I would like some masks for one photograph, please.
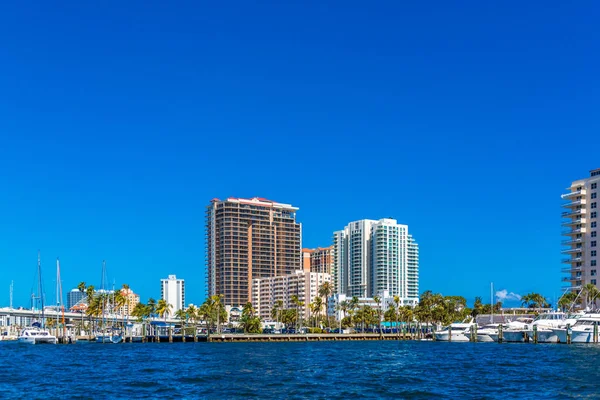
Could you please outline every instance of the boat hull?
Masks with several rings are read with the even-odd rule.
[[[452,333],[451,338],[449,336],[447,332],[441,332],[439,333],[435,333],[436,342],[437,341],[441,341],[462,342],[469,342],[470,338],[462,333]]]
[[[477,337],[477,341],[480,342],[496,342],[498,337],[497,334],[489,333],[483,334],[479,334],[478,332]],[[494,338],[495,336],[495,340]]]
[[[503,342],[511,342],[516,343],[521,342],[525,342],[525,331],[510,331],[506,330],[508,331],[503,331]]]
[[[36,344],[57,344],[57,339],[54,337],[19,337],[18,339],[19,343]]]

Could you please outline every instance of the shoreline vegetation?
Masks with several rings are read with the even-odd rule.
[[[172,306],[165,301],[151,298],[145,303],[138,303],[131,312],[130,319],[144,325],[144,335],[156,333],[156,328],[150,325],[161,320],[167,325],[167,317],[172,314],[179,323],[178,331],[184,335],[236,333],[253,334],[284,334],[301,333],[310,334],[333,333],[393,333],[407,332],[413,327],[421,326],[432,327],[441,327],[479,315],[503,313],[502,302],[483,304],[481,297],[476,298],[472,307],[468,307],[466,299],[461,296],[447,296],[429,291],[423,292],[417,305],[413,307],[401,304],[401,299],[397,296],[385,306],[377,296],[372,299],[375,306],[361,304],[357,297],[342,302],[334,308],[343,316],[340,321],[327,313],[332,293],[332,286],[327,282],[318,289],[318,296],[308,306],[308,315],[304,319],[301,311],[306,305],[296,296],[291,296],[290,308],[284,308],[283,300],[276,301],[270,312],[271,321],[262,321],[253,305],[249,302],[240,307],[241,312],[234,316],[229,316],[220,295],[209,296],[200,306],[191,305],[185,309],[171,313]],[[126,322],[109,321],[103,317],[129,306],[126,294],[129,289],[127,283],[114,292],[96,291],[94,287],[81,282],[77,287],[85,296],[88,306],[79,321],[73,321],[76,332],[86,331],[89,336],[108,327],[125,329]],[[559,309],[566,312],[587,307],[594,304],[600,293],[594,285],[587,285],[579,293],[569,292],[563,295],[557,303]],[[521,307],[516,313],[525,314],[537,314],[549,308],[550,304],[542,294],[528,293],[521,297]],[[53,328],[57,321],[48,318],[46,327]]]

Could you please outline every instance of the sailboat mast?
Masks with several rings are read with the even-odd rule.
[[[491,306],[491,323],[494,323],[493,315],[494,313],[494,297],[493,286],[493,282],[491,282],[490,296]]]
[[[43,285],[42,281],[41,268],[41,259],[40,252],[38,249],[38,294],[41,301],[41,310],[42,328],[45,328],[45,323],[44,304]]]
[[[59,294],[59,283],[60,279],[59,264],[59,259],[57,256],[56,263],[56,317],[57,327],[58,325],[59,319],[59,315],[58,310],[60,305]]]

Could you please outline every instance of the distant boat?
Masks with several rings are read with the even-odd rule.
[[[38,296],[32,295],[32,309],[34,309],[34,300],[38,297],[41,301],[41,322],[32,324],[32,327],[24,328],[20,333],[18,340],[20,343],[39,344],[57,344],[57,338],[49,333],[49,331],[45,329],[44,302],[43,287],[42,283],[41,268],[40,254],[38,250],[38,264],[37,268],[38,282]]]
[[[40,344],[57,344],[57,338],[44,329],[34,327],[30,327],[22,330],[18,338],[19,343]]]
[[[441,331],[435,332],[435,337],[436,341],[466,342],[470,341],[470,330],[472,326],[476,325],[472,318],[470,320],[466,320],[462,322],[457,322],[453,323],[448,326],[444,327]]]

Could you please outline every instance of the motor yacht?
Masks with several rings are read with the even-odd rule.
[[[571,343],[587,343],[600,342],[600,334],[598,333],[600,330],[600,314],[596,313],[591,314],[586,314],[579,317],[573,326],[568,328],[571,330]],[[557,337],[557,341],[560,343],[567,343],[567,326],[559,328],[553,328],[552,331]],[[594,341],[594,329],[596,332],[596,337]]]
[[[49,333],[47,330],[35,327],[27,328],[22,330],[17,340],[22,343],[37,344],[57,344],[57,338]]]
[[[471,327],[476,325],[471,318],[468,322],[456,322],[449,325],[445,327],[441,330],[435,333],[435,337],[436,341],[466,342],[470,341]]]
[[[525,335],[529,329],[532,322],[533,322],[533,318],[525,317],[520,317],[515,320],[507,323],[503,329],[503,342],[525,342]],[[497,334],[496,335],[496,341],[497,339]]]
[[[566,328],[566,326],[574,326],[577,321],[586,314],[583,312],[578,313],[570,314],[565,316],[565,318],[558,320],[546,319],[542,319],[538,321],[534,321],[534,325],[539,322],[537,330],[538,342],[541,343],[558,343],[559,339],[558,335],[553,331],[553,328]],[[530,334],[533,335],[533,332]]]
[[[488,324],[483,326],[477,330],[477,342],[498,342],[498,336],[499,326],[503,324],[496,323]],[[506,325],[503,325],[503,328],[506,328]]]

